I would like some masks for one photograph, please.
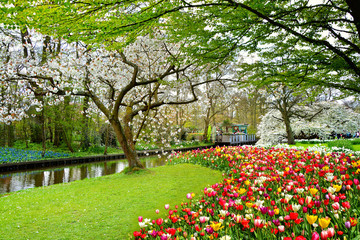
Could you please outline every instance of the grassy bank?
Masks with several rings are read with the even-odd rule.
[[[316,143],[310,144],[312,143],[298,143],[298,141],[295,145],[291,145],[291,146],[295,146],[300,147],[300,146],[305,148],[317,146],[315,145],[321,145],[327,147],[328,147],[328,144],[326,143],[314,144]],[[353,146],[352,144],[353,151],[360,151],[360,144],[354,144]]]
[[[155,209],[160,209],[159,217],[165,217],[164,204],[170,204],[171,207],[184,201],[188,192],[201,193],[204,187],[217,182],[221,179],[221,172],[190,164],[183,164],[179,165],[159,167],[133,175],[116,174],[108,176],[41,188],[31,189],[0,196],[0,239],[128,239],[129,234],[138,229],[137,217],[141,215],[145,218],[156,218]]]

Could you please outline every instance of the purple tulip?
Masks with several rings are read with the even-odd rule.
[[[208,234],[212,234],[214,231],[212,227],[208,226],[209,227],[205,227],[207,228],[205,229]]]
[[[350,221],[346,221],[348,222],[345,222],[345,227],[349,229],[351,226],[351,225]]]
[[[268,210],[268,213],[270,217],[274,216],[275,212],[272,210]]]
[[[156,237],[158,232],[154,230],[153,230],[150,235],[155,238]]]
[[[268,207],[261,207],[260,209],[262,214],[266,214],[268,211]]]
[[[273,222],[275,226],[279,226],[280,224],[280,223],[279,219],[275,219],[271,221]]]

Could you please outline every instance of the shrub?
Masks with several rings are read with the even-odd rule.
[[[328,147],[332,148],[335,147],[340,148],[344,148],[348,149],[353,150],[352,142],[349,140],[334,140],[336,141],[332,141],[328,142]]]
[[[88,152],[99,154],[100,154],[104,153],[105,149],[105,147],[103,146],[96,145],[92,145],[88,150]]]
[[[202,141],[202,139],[203,133],[188,133],[186,140],[188,141],[199,140],[197,141]]]
[[[354,139],[351,141],[352,145],[360,145],[360,138],[355,138],[357,139]]]

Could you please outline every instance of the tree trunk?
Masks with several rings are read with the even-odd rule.
[[[346,2],[349,7],[351,11],[351,14],[354,20],[357,30],[358,34],[358,38],[360,38],[360,6],[358,0],[346,0]]]
[[[105,146],[104,155],[107,155],[108,144],[109,140],[109,124],[106,124],[106,131],[105,142]]]
[[[66,129],[63,126],[62,129],[62,133],[63,139],[64,139],[67,146],[70,152],[73,152],[71,153],[75,152],[72,146],[72,143],[69,137],[68,136]]]
[[[0,124],[0,146],[3,147],[5,146],[6,142],[6,135],[5,128],[5,124]]]
[[[41,111],[40,122],[41,120],[41,129],[42,145],[42,157],[46,156],[45,155],[46,147],[46,138],[45,125],[44,106]]]
[[[61,140],[60,137],[61,133],[61,129],[59,124],[56,120],[54,128],[54,146],[59,147],[60,145]]]
[[[67,95],[64,99],[64,114],[63,112],[64,118],[64,122],[63,122],[61,127],[63,135],[63,137],[69,150],[74,153],[74,149],[72,147],[72,128],[69,124],[71,121],[72,116],[71,118],[72,110],[71,112],[70,102],[71,98],[68,96]]]
[[[89,107],[89,97],[85,97],[84,99],[83,108],[83,114],[82,119],[83,123],[82,128],[82,139],[81,148],[86,151],[90,147],[89,130],[89,118],[86,112],[88,112],[87,111]]]
[[[294,135],[291,127],[290,120],[290,119],[286,113],[281,114],[283,115],[283,119],[285,124],[287,137],[288,141],[288,144],[291,145],[295,144]]]
[[[8,139],[7,143],[8,147],[13,147],[14,145],[15,140],[14,127],[14,126],[12,122],[8,125],[7,126],[7,141]]]
[[[204,127],[203,140],[204,142],[208,142],[208,136],[207,136],[209,124],[210,124],[210,116],[211,108],[208,108],[207,110],[207,114],[205,118],[204,119]]]
[[[139,168],[141,169],[145,168],[140,162],[135,149],[135,145],[133,143],[133,139],[131,138],[127,138],[127,137],[123,128],[119,120],[117,119],[111,119],[110,122],[115,132],[118,141],[123,150],[125,155],[127,158],[130,170],[131,169],[135,168]],[[129,126],[125,126],[128,127],[129,129]]]

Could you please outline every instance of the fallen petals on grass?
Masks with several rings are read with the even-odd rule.
[[[247,146],[241,147],[219,147],[176,154],[169,160],[169,164],[190,163],[197,164],[224,171],[224,180],[204,189],[203,196],[186,195],[190,202],[181,203],[181,207],[169,211],[169,216],[144,223],[139,231],[134,232],[135,239],[160,239],[164,240],[179,239],[315,239],[353,239],[360,236],[358,220],[360,204],[360,186],[359,182],[360,164],[360,158],[342,153],[329,153],[283,148],[263,148]]]

